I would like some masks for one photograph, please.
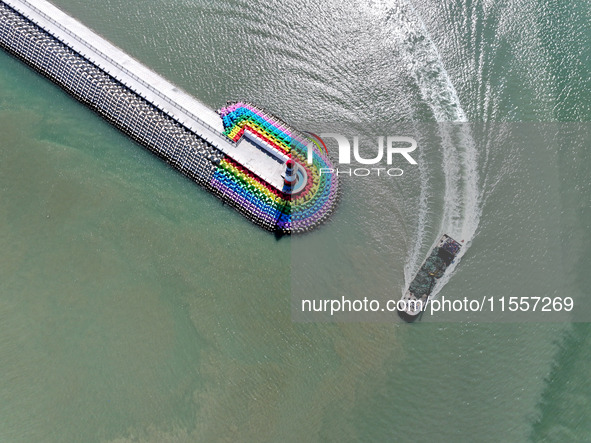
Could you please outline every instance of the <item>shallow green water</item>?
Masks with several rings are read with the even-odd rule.
[[[462,323],[428,321],[409,327],[396,320],[375,322],[301,323],[292,321],[292,296],[308,292],[320,297],[399,297],[407,274],[417,267],[442,227],[452,229],[472,240],[468,252],[440,295],[452,296],[570,294],[583,304],[589,285],[589,165],[584,128],[572,129],[584,139],[577,144],[544,143],[532,126],[493,126],[472,132],[478,175],[475,181],[465,166],[459,183],[453,183],[463,216],[455,220],[446,193],[446,152],[466,166],[470,152],[453,153],[450,146],[425,141],[420,169],[406,168],[403,180],[344,180],[344,199],[330,224],[307,236],[277,241],[158,160],[16,60],[0,52],[0,440],[10,442],[174,441],[588,441],[591,409],[588,323],[477,323],[477,315]],[[518,8],[509,4],[416,2],[410,10],[404,3],[377,2],[359,6],[338,2],[153,2],[149,4],[104,0],[88,5],[62,0],[55,3],[214,109],[229,99],[244,98],[266,107],[295,125],[322,129],[324,122],[364,133],[387,134],[403,122],[467,119],[471,121],[588,121],[590,116],[588,11],[574,3],[526,2]],[[478,205],[470,206],[470,183],[478,184]],[[421,46],[421,35],[431,38],[433,46]],[[407,30],[423,20],[424,32]],[[454,89],[462,108],[454,105]]]

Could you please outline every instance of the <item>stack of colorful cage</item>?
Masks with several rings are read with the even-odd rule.
[[[306,170],[308,181],[301,191],[295,194],[278,190],[243,166],[226,157],[222,159],[210,183],[210,187],[225,200],[257,224],[269,230],[286,234],[305,232],[326,221],[333,211],[338,201],[339,187],[336,175],[332,173],[333,169],[330,159],[303,135],[290,128],[284,123],[254,105],[243,102],[230,103],[218,111],[223,121],[225,136],[236,142],[248,131],[278,151],[286,154]],[[313,150],[312,163],[307,164],[308,148]]]

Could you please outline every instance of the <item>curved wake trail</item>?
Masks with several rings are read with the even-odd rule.
[[[446,233],[459,241],[465,240],[459,259],[469,247],[478,226],[481,213],[476,146],[469,127],[466,115],[462,108],[456,91],[445,69],[440,56],[423,22],[410,3],[404,0],[384,1],[385,13],[389,20],[388,35],[400,52],[419,88],[422,97],[429,106],[436,121],[442,123],[439,128],[443,158],[443,170],[445,178],[444,204],[440,230],[433,242],[434,245],[442,234]],[[425,229],[428,212],[426,197],[429,192],[428,173],[425,162],[420,162],[421,190],[419,200],[419,217],[417,235],[405,269],[405,291],[424,259],[420,254],[425,242]],[[434,295],[449,281],[458,260],[439,282],[433,294]]]

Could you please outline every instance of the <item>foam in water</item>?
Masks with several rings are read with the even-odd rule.
[[[444,203],[440,229],[435,241],[445,232],[459,241],[464,240],[462,251],[455,262],[433,291],[435,295],[449,280],[459,260],[469,247],[478,226],[481,212],[480,207],[479,182],[476,147],[470,129],[467,124],[467,117],[461,106],[457,93],[443,65],[441,57],[424,24],[410,3],[403,0],[383,1],[382,6],[387,17],[392,17],[388,31],[419,88],[422,97],[429,106],[436,121],[446,124],[440,125],[440,132],[445,182]],[[405,267],[406,289],[423,260],[420,260],[420,252],[425,241],[425,230],[428,214],[427,202],[428,188],[426,162],[420,167],[421,187],[418,210],[419,216],[417,236]]]

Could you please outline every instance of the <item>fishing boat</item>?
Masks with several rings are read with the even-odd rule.
[[[415,276],[408,289],[405,293],[398,305],[398,313],[401,318],[408,322],[412,322],[416,320],[425,309],[438,280],[443,276],[448,268],[454,261],[460,251],[462,245],[458,242],[446,234],[444,234],[430,252],[428,256]]]

